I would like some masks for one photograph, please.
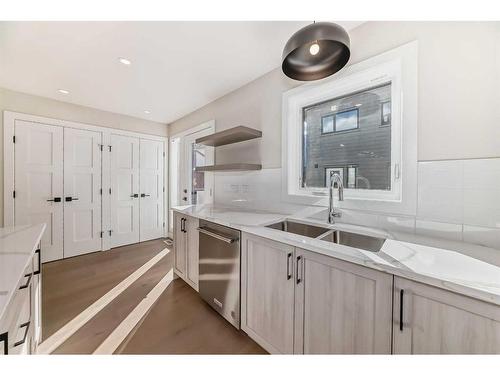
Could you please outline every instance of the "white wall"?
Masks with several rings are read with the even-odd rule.
[[[389,228],[479,243],[500,248],[500,163],[500,37],[500,22],[368,22],[351,31],[351,64],[361,61],[414,40],[418,40],[419,51],[418,64],[418,205],[416,217],[392,217],[372,212],[358,214],[354,221]],[[263,130],[263,139],[216,149],[216,162],[238,161],[261,162],[267,170],[259,172],[216,174],[215,201],[221,203],[229,203],[290,211],[294,207],[287,205],[275,206],[279,199],[281,156],[281,102],[283,92],[300,84],[285,77],[279,68],[175,122],[169,126],[169,135],[215,118],[217,131],[239,125],[245,125]],[[348,213],[344,219],[348,222],[353,217]],[[472,187],[470,181],[476,182],[476,188]]]
[[[2,182],[4,174],[3,167],[3,158],[4,154],[3,145],[3,110],[11,111],[83,123],[138,132],[162,136],[167,136],[167,128],[165,124],[140,119],[72,104],[0,88],[0,178]],[[3,212],[3,183],[0,186],[0,212]],[[0,218],[0,226],[3,226],[3,213]]]

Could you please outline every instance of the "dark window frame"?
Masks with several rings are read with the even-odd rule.
[[[360,129],[359,124],[359,108],[357,107],[353,107],[348,109],[336,112],[329,113],[325,115],[321,116],[321,135],[325,135],[337,133],[351,132]],[[349,112],[353,112],[354,110],[356,113],[356,126],[357,127],[348,129],[342,130],[337,130],[337,116],[341,114]],[[333,131],[327,132],[324,131],[323,122],[324,118],[328,118],[326,117],[332,117],[333,123]]]
[[[392,120],[392,101],[390,100],[384,100],[386,101],[381,101],[380,106],[381,116],[381,120],[380,127],[386,127],[391,126]],[[383,107],[384,109],[384,104],[386,104],[389,103],[391,107],[391,111],[389,115],[389,121],[387,122],[388,123],[384,122],[384,112]]]

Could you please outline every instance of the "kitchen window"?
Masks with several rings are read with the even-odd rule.
[[[348,67],[329,79],[300,86],[283,94],[283,181],[282,185],[284,200],[299,203],[327,204],[327,191],[329,170],[338,173],[344,182],[344,201],[340,205],[344,207],[385,211],[397,206],[397,212],[411,212],[416,206],[413,192],[416,185],[416,45],[410,44]],[[408,188],[407,201],[403,202],[403,184]],[[402,129],[403,121],[405,125],[404,140]],[[402,111],[404,98],[406,115]]]

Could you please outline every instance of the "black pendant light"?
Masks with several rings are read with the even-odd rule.
[[[282,58],[282,71],[290,78],[302,81],[309,81],[321,79],[331,75],[335,73],[344,67],[350,58],[350,40],[346,31],[340,26],[334,23],[324,22],[319,22],[306,26],[298,31],[289,39],[284,48]]]

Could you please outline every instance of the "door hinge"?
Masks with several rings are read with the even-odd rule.
[[[14,189],[13,193],[13,197],[15,200],[16,196],[16,192]]]
[[[108,230],[109,236],[112,236],[112,232],[114,232],[112,230]]]
[[[112,145],[108,145],[108,149],[110,153],[112,150]]]
[[[103,238],[103,233],[105,232],[101,231],[100,234],[100,238]]]
[[[163,227],[165,227],[165,222],[163,222]]]
[[[13,139],[13,143],[16,143],[16,137],[14,134]]]
[[[109,189],[109,195],[110,193],[110,196],[112,191],[110,187]]]
[[[163,153],[163,157],[167,156],[166,155],[164,151]]]
[[[100,195],[102,195],[102,188],[100,188]]]
[[[100,144],[98,146],[101,152],[103,151],[103,146],[104,145]]]
[[[163,192],[165,192],[165,187],[163,187]]]

